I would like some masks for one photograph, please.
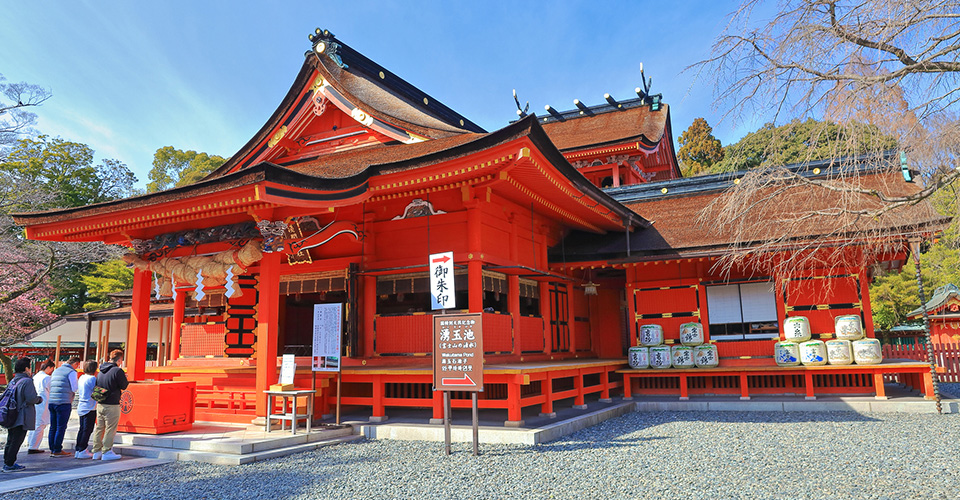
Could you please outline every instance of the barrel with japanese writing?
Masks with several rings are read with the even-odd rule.
[[[811,340],[801,343],[799,347],[801,363],[805,366],[822,366],[827,364],[826,348],[824,342],[820,340]]]
[[[691,368],[696,366],[693,355],[693,349],[691,346],[681,345],[673,345],[671,348],[671,355],[673,367],[678,368]]]
[[[694,347],[694,351],[695,365],[698,367],[708,368],[717,367],[719,363],[719,358],[716,345],[712,344],[702,344]]]
[[[788,341],[782,341],[775,344],[774,355],[776,364],[780,366],[798,366],[800,362],[799,346],[797,343]]]
[[[842,339],[832,339],[825,342],[827,354],[828,363],[832,365],[849,365],[853,363],[852,343],[848,340]]]
[[[857,365],[869,365],[880,364],[882,361],[882,352],[880,340],[873,338],[866,338],[852,342],[854,360]]]
[[[647,347],[639,346],[634,346],[629,348],[628,353],[628,362],[630,367],[636,369],[644,369],[649,368],[649,352]]]
[[[640,345],[649,347],[661,345],[664,339],[662,326],[657,324],[649,324],[647,325],[642,325],[640,329]]]
[[[683,345],[688,346],[695,346],[703,344],[704,338],[702,323],[690,322],[692,323],[685,323],[680,326],[680,340]]]
[[[859,340],[864,335],[860,317],[857,315],[844,315],[835,318],[835,332],[837,339],[841,339],[851,341]]]
[[[649,364],[651,368],[658,369],[664,369],[672,367],[671,351],[670,346],[660,345],[662,346],[654,346],[649,348]]]
[[[800,316],[794,316],[786,319],[784,326],[784,339],[788,341],[800,343],[811,339],[811,333],[809,321],[806,317]]]

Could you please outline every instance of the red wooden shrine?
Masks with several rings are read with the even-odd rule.
[[[390,407],[424,407],[440,418],[440,396],[431,389],[431,316],[427,286],[427,254],[446,251],[454,252],[458,309],[484,314],[485,384],[479,407],[504,409],[507,425],[520,425],[525,407],[549,415],[558,401],[570,399],[579,407],[590,393],[608,401],[613,392],[680,393],[673,376],[631,380],[633,391],[623,387],[626,349],[636,343],[639,324],[659,323],[673,340],[680,323],[698,319],[718,343],[724,373],[690,382],[689,393],[740,393],[749,384],[766,384],[760,392],[795,392],[779,382],[784,376],[740,378],[744,365],[771,364],[773,343],[786,316],[799,313],[809,316],[816,333],[831,332],[833,315],[862,314],[869,336],[873,333],[867,289],[870,265],[829,272],[809,268],[778,282],[748,273],[720,276],[711,267],[726,245],[726,235],[698,231],[692,222],[705,203],[732,184],[734,176],[680,179],[670,128],[670,108],[653,95],[544,116],[527,116],[490,133],[320,29],[294,83],[279,107],[254,137],[223,166],[196,184],[122,200],[73,209],[17,215],[29,238],[60,241],[98,241],[129,246],[135,277],[127,358],[129,376],[136,381],[183,381],[197,384],[196,419],[247,422],[266,411],[263,391],[277,380],[279,354],[298,354],[297,387],[318,387],[317,412],[329,414],[334,395],[331,375],[310,372],[313,304],[344,303],[343,404],[369,407],[373,418],[386,419]],[[174,360],[166,366],[146,367],[146,334],[151,292],[174,298]],[[822,377],[817,393],[874,392],[874,377]],[[732,310],[753,302],[763,305],[749,317]],[[468,407],[469,395],[454,395],[453,407]],[[833,281],[829,298],[816,292],[826,280]],[[888,261],[904,260],[904,245],[891,252]],[[186,310],[198,310],[204,320],[184,316]]]

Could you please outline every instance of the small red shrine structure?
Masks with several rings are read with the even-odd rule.
[[[673,148],[669,107],[650,95],[540,117],[529,115],[490,133],[320,29],[311,49],[286,98],[256,135],[220,168],[195,185],[79,208],[17,215],[29,238],[60,241],[95,241],[130,246],[135,275],[127,360],[131,379],[197,383],[197,419],[247,422],[266,411],[263,391],[277,380],[279,354],[298,354],[297,386],[318,388],[317,412],[330,413],[332,375],[309,372],[314,303],[344,303],[342,403],[370,408],[373,419],[384,419],[390,406],[431,408],[436,419],[441,414],[441,396],[431,390],[432,316],[427,286],[427,254],[446,251],[454,252],[457,308],[483,314],[486,369],[480,407],[505,409],[507,425],[520,425],[524,408],[535,407],[548,416],[557,400],[572,399],[578,407],[591,392],[606,400],[623,388],[626,349],[636,344],[639,325],[655,321],[675,340],[679,324],[697,318],[720,347],[721,365],[731,370],[692,385],[693,393],[740,393],[748,384],[759,385],[754,392],[794,392],[795,378],[779,375],[741,379],[737,368],[752,359],[772,365],[772,344],[786,316],[803,312],[817,333],[833,332],[833,314],[861,314],[869,335],[873,333],[867,290],[871,266],[857,265],[829,275],[807,268],[780,282],[745,272],[721,277],[711,268],[730,236],[693,225],[700,208],[736,181],[736,174],[681,180]],[[175,329],[168,366],[145,367],[146,337],[151,292],[173,297]],[[831,375],[816,378],[820,392],[873,392],[876,378]],[[634,392],[679,393],[676,377],[633,380]],[[917,207],[917,225],[903,233],[915,233],[935,218]],[[901,192],[916,188],[878,172],[875,176]],[[831,297],[821,301],[817,292],[825,281],[833,282]],[[890,253],[890,261],[905,259],[905,243]],[[469,397],[454,395],[453,407],[469,407]],[[187,309],[205,310],[205,318],[184,316]]]
[[[960,342],[960,288],[953,284],[949,284],[937,288],[929,301],[919,308],[908,313],[907,320],[923,320],[924,309],[929,316],[930,341],[935,344],[954,344]],[[922,343],[923,339],[919,338],[916,343]],[[922,337],[922,330],[919,335]]]

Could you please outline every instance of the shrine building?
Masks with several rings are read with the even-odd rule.
[[[188,383],[196,391],[184,405],[196,420],[246,423],[267,412],[264,391],[278,379],[279,355],[297,355],[296,387],[317,389],[316,414],[332,412],[336,374],[310,371],[314,304],[343,303],[342,403],[383,421],[394,407],[425,408],[434,419],[441,415],[441,396],[431,388],[432,317],[427,271],[427,255],[453,251],[456,309],[483,314],[484,384],[479,407],[502,410],[505,425],[522,425],[525,411],[553,415],[555,402],[584,406],[586,396],[608,401],[623,394],[807,394],[882,394],[882,372],[862,366],[819,372],[777,372],[771,353],[788,316],[806,315],[815,334],[833,333],[835,315],[860,315],[868,337],[873,337],[868,284],[876,269],[902,266],[909,250],[906,239],[927,234],[940,220],[926,204],[901,209],[913,222],[872,261],[855,258],[831,269],[805,268],[782,280],[748,269],[717,270],[716,261],[726,253],[734,235],[696,222],[701,209],[740,181],[743,172],[681,179],[673,144],[669,105],[643,88],[626,100],[607,95],[603,103],[524,117],[489,132],[323,30],[318,30],[288,93],[260,130],[222,166],[195,184],[105,203],[15,216],[32,240],[115,243],[131,249],[125,260],[134,268],[133,296],[126,331],[112,334],[127,341],[126,367],[135,401],[157,403],[157,388]],[[624,378],[627,349],[637,343],[641,324],[660,324],[668,342],[677,340],[680,323],[698,321],[719,352],[719,367],[698,377],[660,372],[645,378]],[[896,195],[919,189],[873,164],[863,164],[861,179]],[[792,167],[801,176],[826,176],[837,167],[827,162]],[[162,301],[169,320],[151,328],[151,295]],[[778,228],[774,219],[757,221],[757,239]],[[453,393],[454,408],[470,407],[469,396]],[[820,237],[815,223],[797,241]],[[803,203],[802,191],[781,203]]]

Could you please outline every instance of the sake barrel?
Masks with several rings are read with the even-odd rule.
[[[880,364],[882,361],[882,352],[880,340],[873,338],[865,338],[852,342],[853,350],[853,358],[856,364],[861,365],[867,365]]]
[[[717,367],[719,363],[719,358],[716,345],[710,344],[705,344],[694,347],[694,353],[695,365],[698,367],[708,368]]]
[[[654,346],[649,348],[649,367],[656,369],[663,369],[670,368],[672,365],[670,346]]]
[[[671,348],[672,363],[674,368],[690,368],[695,367],[695,363],[693,353],[693,347],[684,345],[673,345]]]
[[[796,366],[800,364],[800,357],[798,343],[786,341],[782,341],[775,344],[774,352],[775,362],[780,366]]]
[[[640,334],[640,345],[649,347],[661,345],[663,342],[663,330],[661,326],[657,324],[641,325]]]
[[[800,316],[794,316],[786,319],[784,326],[784,336],[785,340],[799,343],[807,341],[811,339],[811,333],[809,321],[806,317]]]
[[[647,347],[639,346],[634,346],[629,348],[628,353],[628,362],[630,367],[636,369],[644,369],[649,368],[649,352]]]
[[[820,340],[811,340],[801,343],[799,346],[801,363],[805,366],[821,366],[827,364],[826,348],[824,342]]]
[[[853,363],[853,359],[852,346],[850,340],[840,339],[833,339],[825,341],[828,363],[832,365],[849,365]]]
[[[850,341],[854,341],[863,337],[863,330],[860,318],[858,315],[844,315],[835,318],[835,334],[837,338]]]
[[[688,346],[695,346],[703,344],[704,339],[703,328],[701,323],[690,322],[692,323],[685,323],[680,326],[680,340],[683,345]]]

